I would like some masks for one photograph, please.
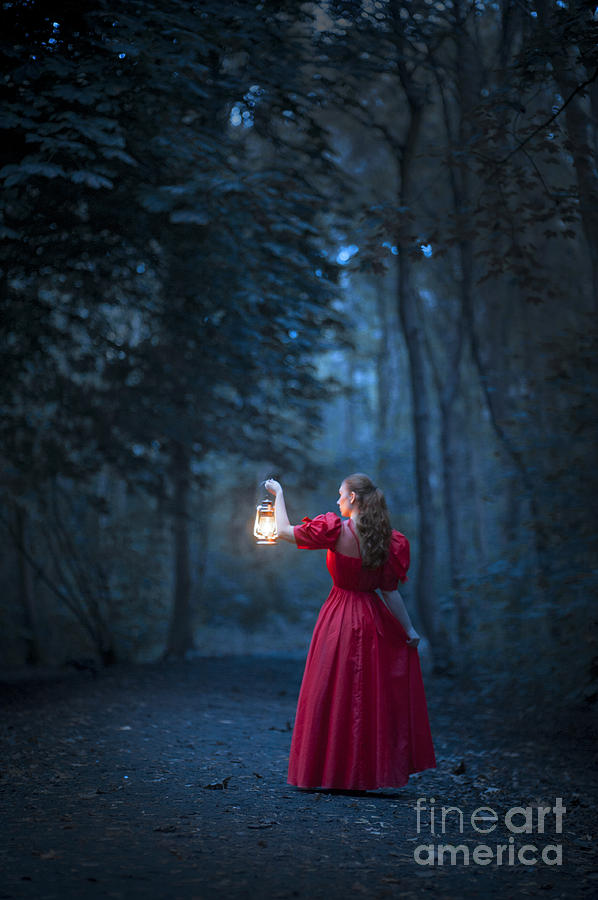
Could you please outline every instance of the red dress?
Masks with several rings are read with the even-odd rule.
[[[376,570],[363,569],[360,558],[341,554],[334,549],[344,527],[354,528],[333,513],[325,513],[294,527],[297,546],[306,549],[327,549],[327,565],[334,585],[318,616],[306,661],[291,742],[287,782],[300,787],[363,790],[406,785],[410,774],[436,766],[418,651],[406,645],[406,632],[375,590],[396,590],[400,581],[406,581],[409,562],[409,541],[399,531],[393,531],[388,561]]]

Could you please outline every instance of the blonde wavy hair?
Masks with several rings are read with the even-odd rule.
[[[392,530],[387,505],[383,492],[377,487],[368,476],[362,473],[354,473],[343,480],[349,492],[355,492],[357,504],[359,508],[359,515],[355,523],[360,541],[361,554],[364,567],[369,568],[378,568],[388,559]]]

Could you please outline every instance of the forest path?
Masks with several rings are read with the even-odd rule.
[[[532,710],[517,720],[481,701],[476,691],[457,691],[450,679],[425,679],[438,768],[412,776],[406,787],[357,795],[301,791],[286,784],[288,753],[303,660],[233,656],[137,667],[116,667],[96,677],[85,671],[43,681],[0,682],[3,713],[0,726],[1,794],[0,899],[177,898],[281,898],[402,897],[466,898],[475,896],[577,898],[597,895],[598,865],[595,854],[597,782],[595,737],[582,710],[573,710],[560,727],[535,721]],[[485,843],[493,854],[485,866],[459,851],[455,865],[447,853],[443,865],[420,865],[413,859],[417,846],[442,844],[474,848]],[[505,812],[514,806],[535,807],[532,834],[512,834],[504,825]],[[491,807],[500,819],[496,828],[486,835],[473,829],[469,818],[479,806]],[[555,833],[555,815],[546,814],[544,833],[539,833],[535,806],[554,807],[557,796],[563,799],[562,833]],[[427,811],[418,835],[415,804],[436,809],[436,834],[432,835]],[[562,865],[548,865],[541,857],[546,845],[562,846]],[[457,812],[447,816],[444,835],[440,826],[440,807],[459,807],[465,820],[461,834]],[[516,855],[523,843],[538,848],[526,854],[536,864],[524,865]],[[496,844],[506,844],[502,866],[496,863]],[[509,836],[514,849],[514,865],[509,862]]]

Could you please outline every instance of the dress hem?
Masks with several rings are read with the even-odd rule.
[[[361,791],[368,790],[377,790],[383,788],[398,788],[406,786],[409,782],[410,776],[425,771],[436,768],[436,765],[431,765],[410,772],[406,780],[400,783],[393,783],[385,782],[374,785],[351,785],[351,786],[335,784],[299,784],[287,779],[287,784],[302,789],[315,790],[317,789],[330,790]]]

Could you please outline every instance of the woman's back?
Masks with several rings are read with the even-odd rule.
[[[359,539],[355,528],[350,519],[341,521],[341,528],[338,540],[335,547],[335,552],[340,553],[347,557],[352,557],[361,558]]]
[[[311,519],[305,518],[302,524],[295,526],[295,538],[298,546],[307,549],[328,549],[327,566],[336,587],[348,590],[363,592],[372,592],[378,589],[385,591],[395,591],[399,581],[406,581],[409,564],[409,543],[406,537],[396,530],[392,531],[388,557],[382,565],[376,568],[365,568],[360,555],[359,540],[355,526],[351,519],[342,520],[333,513],[327,513]]]

